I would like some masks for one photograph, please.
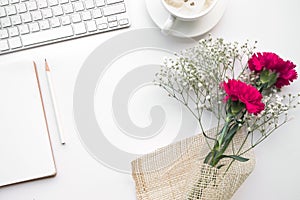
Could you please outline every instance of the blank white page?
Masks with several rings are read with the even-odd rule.
[[[33,63],[29,61],[13,63],[4,65],[0,65],[0,148],[0,186],[52,176],[56,175],[56,170],[50,141],[43,109],[43,107],[36,74]]]

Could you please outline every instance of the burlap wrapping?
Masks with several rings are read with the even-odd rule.
[[[152,153],[143,156],[132,162],[132,175],[136,185],[136,194],[138,200],[192,200],[196,199],[205,200],[229,200],[253,170],[255,163],[255,158],[252,150],[242,156],[251,159],[246,162],[234,161],[229,169],[225,174],[227,167],[233,159],[224,159],[221,161],[225,166],[220,169],[217,169],[202,163],[209,151],[207,143],[203,135],[200,134],[159,149]],[[230,155],[237,151],[245,137],[241,130],[234,138],[232,143],[225,154]],[[217,129],[213,129],[207,132],[210,135],[214,135]],[[247,141],[244,149],[250,146]]]

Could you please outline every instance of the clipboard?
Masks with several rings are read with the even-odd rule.
[[[0,187],[23,182],[49,177],[56,176],[56,168],[51,143],[46,115],[37,67],[30,61],[23,62],[9,63],[0,65],[0,149]]]

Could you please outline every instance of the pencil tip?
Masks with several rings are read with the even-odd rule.
[[[50,71],[50,69],[48,65],[46,58],[45,61],[45,69],[46,71]]]

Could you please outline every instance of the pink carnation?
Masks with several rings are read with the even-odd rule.
[[[249,60],[248,62],[249,68],[251,71],[260,72],[266,69],[270,70],[274,72],[278,75],[275,85],[278,89],[286,85],[290,85],[290,82],[293,82],[293,80],[297,79],[297,73],[295,69],[293,69],[297,66],[290,61],[285,61],[277,55],[274,53],[265,52],[263,53],[257,53],[252,56]]]
[[[246,108],[249,113],[258,114],[263,110],[264,110],[265,106],[262,102],[262,96],[260,92],[254,86],[250,85],[247,84],[238,80],[230,79],[227,83],[225,82],[222,83],[221,86],[225,91],[227,95],[224,100],[227,101],[229,98],[233,101],[239,101],[243,103],[244,103]]]

